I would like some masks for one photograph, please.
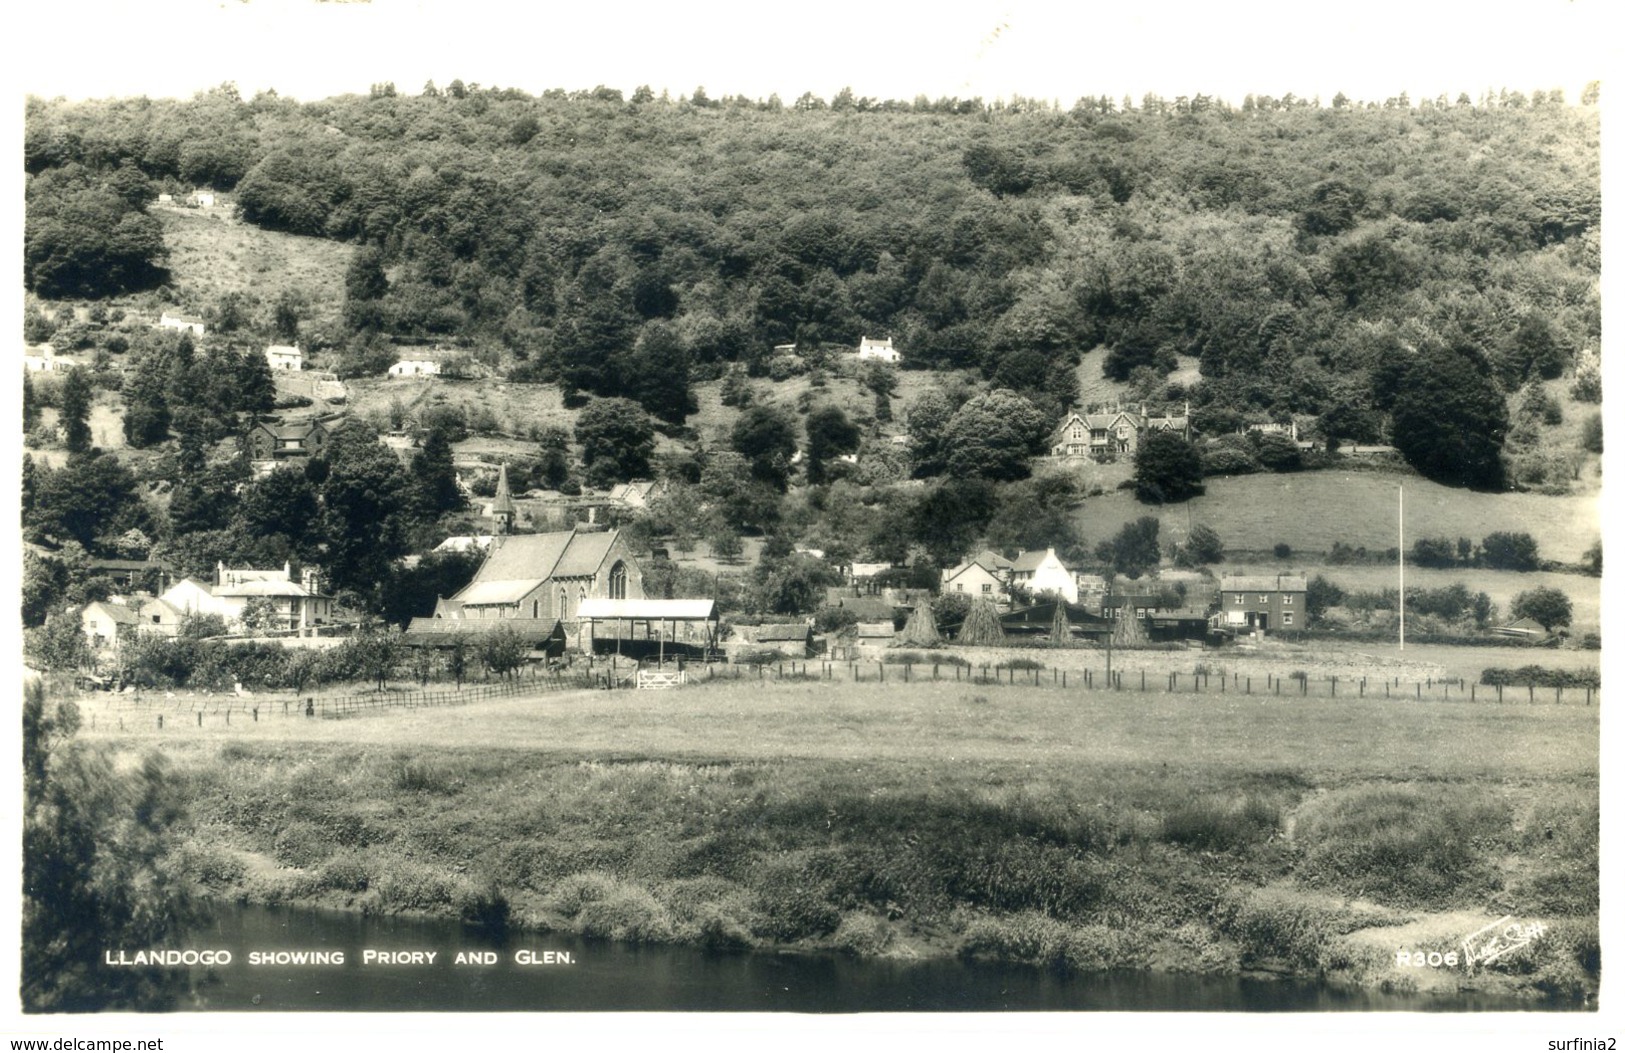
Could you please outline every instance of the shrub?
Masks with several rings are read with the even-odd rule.
[[[884,920],[871,914],[854,912],[845,915],[830,940],[836,949],[858,956],[875,956],[884,952],[893,943],[894,931]]]
[[[184,873],[195,882],[206,887],[217,889],[235,885],[245,877],[247,868],[241,858],[227,851],[210,846],[187,846],[178,855],[179,866]]]
[[[1494,532],[1483,538],[1481,544],[1483,565],[1492,569],[1519,571],[1532,571],[1539,568],[1538,543],[1526,532]]]
[[[460,920],[471,928],[496,935],[505,933],[513,922],[512,905],[495,880],[489,880],[483,886],[461,890],[458,894],[455,903]]]
[[[1035,671],[1045,669],[1045,664],[1036,660],[1025,658],[1013,658],[997,664],[997,668],[1015,671]]]
[[[1280,813],[1277,807],[1249,795],[1239,800],[1204,798],[1189,802],[1170,811],[1163,820],[1163,837],[1167,841],[1209,851],[1228,851],[1268,839],[1278,830]]]
[[[406,792],[422,792],[445,795],[454,794],[459,787],[459,782],[448,772],[438,766],[426,762],[405,761],[393,770],[393,784],[395,789]]]
[[[1283,559],[1287,559],[1291,557],[1293,551],[1291,546],[1284,542],[1279,542],[1274,545],[1273,551],[1276,558]]]
[[[824,633],[837,632],[856,624],[859,620],[856,612],[848,608],[824,606],[818,609],[814,616],[814,625],[817,632]]]
[[[359,855],[351,852],[341,852],[336,854],[324,864],[318,875],[318,882],[322,888],[345,892],[363,892],[370,886],[370,877],[367,865]]]
[[[323,861],[332,854],[334,847],[319,829],[307,822],[294,821],[279,831],[273,844],[273,857],[284,865],[303,868]]]
[[[392,860],[383,874],[378,876],[373,885],[377,891],[380,905],[399,910],[431,910],[451,905],[456,897],[456,888],[449,879],[430,866],[406,860]]]

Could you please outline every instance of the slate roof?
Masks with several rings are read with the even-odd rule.
[[[772,624],[762,625],[757,628],[756,637],[757,642],[780,642],[803,641],[807,638],[810,632],[810,627],[804,623]]]
[[[137,623],[138,617],[135,611],[123,605],[100,601],[95,601],[86,608],[86,614],[95,608],[103,612],[113,621],[121,624],[132,625]]]
[[[452,598],[461,605],[513,604],[548,579],[592,576],[599,570],[618,535],[616,531],[584,533],[571,530],[544,534],[506,536],[492,543],[490,554],[469,585]]]
[[[1221,578],[1220,587],[1223,592],[1301,592],[1307,590],[1307,578],[1299,575],[1228,575]]]

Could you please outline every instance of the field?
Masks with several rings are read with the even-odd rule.
[[[1328,553],[1335,542],[1379,552],[1398,546],[1398,484],[1405,482],[1406,546],[1423,537],[1469,537],[1475,542],[1494,531],[1528,532],[1536,539],[1542,558],[1575,563],[1601,535],[1598,499],[1594,496],[1547,496],[1525,493],[1488,494],[1449,488],[1409,475],[1331,470],[1281,475],[1255,475],[1207,479],[1205,494],[1182,504],[1160,507],[1141,504],[1128,492],[1111,493],[1085,501],[1078,514],[1083,534],[1091,543],[1114,535],[1124,523],[1149,515],[1161,520],[1163,543],[1184,539],[1192,524],[1204,524],[1216,530],[1230,552],[1268,552],[1283,541],[1299,554]]]
[[[162,224],[176,300],[183,310],[194,311],[213,304],[227,292],[246,293],[265,305],[274,304],[284,290],[295,292],[307,304],[301,316],[305,321],[336,322],[343,304],[345,271],[354,247],[335,241],[269,231],[231,219],[222,211],[156,208],[152,211]]]
[[[1371,984],[1415,984],[1393,970],[1391,926],[1430,940],[1461,938],[1466,921],[1511,910],[1549,923],[1551,936],[1516,969],[1474,980],[1485,988],[1572,1000],[1595,988],[1597,708],[1089,692],[991,685],[743,681],[662,692],[573,692],[337,720],[282,720],[94,736],[129,754],[161,747],[191,808],[177,861],[217,895],[377,912],[427,911],[477,924],[558,929],[625,940],[818,949],[904,957],[959,952],[1080,970],[1125,967],[1224,972],[1257,967]]]

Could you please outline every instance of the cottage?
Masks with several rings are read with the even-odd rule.
[[[1143,403],[1138,409],[1119,407],[1107,412],[1072,413],[1050,434],[1049,447],[1051,456],[1059,458],[1088,457],[1097,461],[1108,461],[1134,456],[1144,436],[1160,431],[1172,431],[1187,439],[1190,435],[1188,402],[1182,414],[1149,415]]]
[[[205,336],[206,326],[202,318],[166,311],[162,311],[160,317],[158,327],[186,331],[197,337]]]
[[[1010,561],[991,551],[984,551],[966,562],[942,572],[941,593],[957,593],[997,600],[1005,599],[1008,595],[1008,581],[1012,566]]]
[[[516,618],[574,620],[587,599],[643,599],[642,569],[619,531],[589,532],[574,530],[535,535],[501,536],[493,540],[488,557],[469,585],[437,607],[436,617],[501,619]]]
[[[134,635],[138,621],[137,612],[121,604],[103,601],[97,601],[89,604],[83,609],[80,616],[84,633],[92,648],[99,650],[117,645],[122,635],[126,637]]]
[[[389,367],[388,374],[395,377],[414,376],[436,376],[440,374],[441,370],[439,363],[427,360],[406,360],[402,359]]]
[[[1059,559],[1051,547],[1043,551],[1020,552],[1012,563],[1009,578],[1011,586],[1023,586],[1033,597],[1046,592],[1058,594],[1066,599],[1067,603],[1076,603],[1078,599],[1076,581],[1072,573]]]
[[[856,354],[857,359],[861,361],[873,360],[896,364],[900,361],[900,354],[893,345],[892,339],[888,337],[882,340],[862,336]]]
[[[297,372],[303,369],[303,361],[301,349],[295,345],[269,345],[265,352],[268,364],[273,371]]]
[[[141,584],[151,576],[155,577],[168,571],[168,566],[163,561],[111,559],[97,559],[88,562],[87,569],[91,575],[109,578],[116,584],[131,588]]]
[[[629,482],[618,484],[611,488],[607,496],[608,504],[622,511],[636,511],[646,509],[653,500],[665,491],[664,484],[657,481],[636,480]]]
[[[190,201],[201,208],[213,208],[216,204],[216,196],[212,192],[204,191],[195,191],[190,197]]]
[[[149,599],[137,609],[138,626],[139,632],[171,637],[178,636],[187,615],[186,611],[161,597]]]
[[[798,659],[810,656],[812,652],[813,641],[812,626],[806,623],[798,623],[761,625],[756,628],[755,639],[756,644],[765,649],[773,649],[783,652],[786,656]]]
[[[58,356],[54,346],[48,343],[37,345],[30,349],[25,347],[24,360],[25,372],[59,372],[74,368],[79,364],[68,358]]]
[[[1220,582],[1220,620],[1225,628],[1238,631],[1302,630],[1306,625],[1307,579],[1300,575],[1224,575]]]
[[[249,430],[244,440],[251,458],[257,461],[271,462],[306,458],[319,455],[324,451],[330,435],[328,429],[320,420],[310,419],[302,421],[274,423],[262,421],[256,422]]]

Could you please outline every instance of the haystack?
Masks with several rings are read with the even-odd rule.
[[[958,637],[958,643],[974,645],[991,645],[1003,642],[1005,637],[996,609],[990,601],[980,600],[973,605],[965,618]]]
[[[940,646],[942,642],[929,600],[922,599],[910,616],[898,639],[899,645],[909,647],[921,647],[932,648]]]

